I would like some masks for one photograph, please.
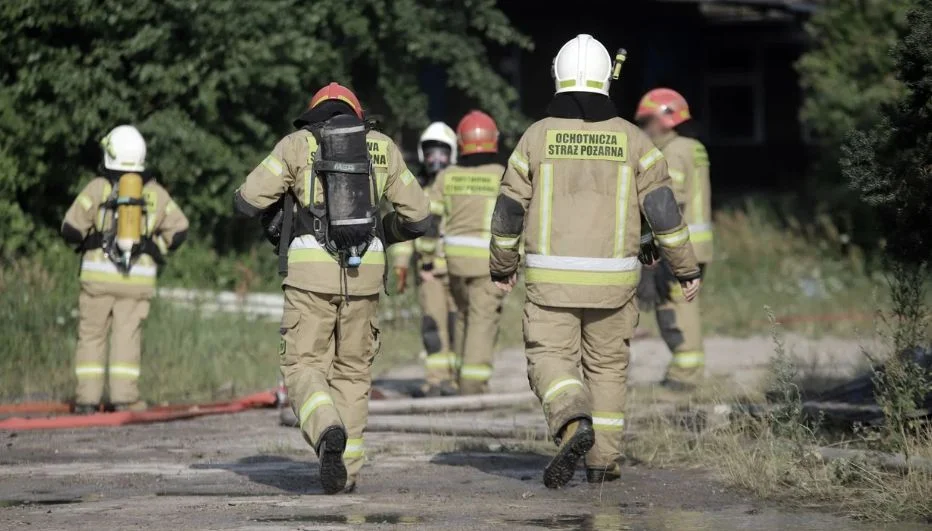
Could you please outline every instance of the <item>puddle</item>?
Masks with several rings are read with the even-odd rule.
[[[229,497],[233,498],[248,497],[271,497],[282,496],[278,493],[258,492],[230,492],[206,491],[202,492],[192,491],[159,491],[154,494],[158,497]]]
[[[61,505],[79,503],[83,500],[79,499],[44,499],[42,500],[0,500],[0,508],[36,506],[46,506]]]
[[[353,525],[370,524],[411,525],[423,523],[423,518],[419,516],[415,516],[387,513],[382,514],[356,515],[297,515],[276,517],[265,517],[253,519],[254,521],[265,523],[293,523],[340,524],[349,524]]]
[[[576,530],[597,531],[620,530],[632,529],[625,523],[628,519],[616,514],[596,514],[594,515],[558,515],[544,518],[520,520],[506,520],[507,523],[543,529],[560,530]]]

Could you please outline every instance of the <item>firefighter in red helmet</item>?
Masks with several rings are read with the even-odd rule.
[[[444,207],[444,247],[452,292],[457,310],[457,331],[463,330],[462,334],[455,335],[456,351],[461,354],[462,362],[459,372],[459,389],[461,394],[477,394],[486,392],[492,372],[493,351],[505,294],[491,283],[488,268],[491,218],[504,168],[497,160],[499,131],[495,122],[490,116],[475,109],[462,118],[456,129],[459,154],[457,163],[446,168],[437,178],[437,188],[442,191]]]
[[[637,108],[635,119],[662,152],[667,161],[675,195],[689,229],[689,237],[701,269],[713,259],[711,213],[711,199],[708,155],[704,146],[681,129],[692,118],[687,102],[681,94],[668,88],[657,88],[644,95]],[[665,376],[664,385],[679,390],[690,390],[702,378],[704,371],[704,354],[699,301],[685,302],[678,285],[667,264],[662,261],[658,266],[645,270],[639,290],[643,306],[654,307],[657,321],[662,337],[672,352],[673,358]]]
[[[424,235],[429,219],[429,202],[413,174],[406,167],[401,152],[387,135],[371,130],[364,124],[362,107],[352,91],[334,82],[314,94],[306,111],[293,122],[298,130],[284,137],[246,179],[233,198],[236,212],[245,216],[284,220],[277,232],[285,302],[281,327],[280,364],[291,404],[305,439],[314,447],[320,461],[320,481],[326,494],[352,490],[364,461],[363,434],[366,427],[372,363],[380,344],[377,309],[384,276],[385,246]],[[394,208],[378,222],[379,205],[385,200]]]

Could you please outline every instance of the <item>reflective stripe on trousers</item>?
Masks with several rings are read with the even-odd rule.
[[[457,366],[459,363],[459,357],[453,352],[437,352],[427,356],[425,364],[427,368],[448,368]]]
[[[639,279],[640,263],[637,257],[608,258],[554,256],[539,254],[528,254],[526,258],[527,274],[527,280],[531,282],[554,283],[599,286],[636,285]]]
[[[484,382],[489,380],[492,375],[492,366],[485,364],[466,364],[468,365],[463,365],[460,371],[460,375],[461,379],[466,380],[480,381]]]
[[[624,414],[619,412],[614,412],[594,411],[592,414],[592,418],[593,428],[597,431],[622,431],[624,427]]]
[[[299,413],[300,425],[303,429],[307,421],[318,408],[325,405],[334,406],[333,400],[329,393],[321,391],[312,394],[305,401],[300,408]]]
[[[347,441],[343,456],[344,459],[361,458],[365,456],[364,442],[363,438],[349,438]]]
[[[542,398],[542,402],[547,403],[564,393],[573,387],[578,386],[584,388],[584,384],[579,380],[575,378],[565,378],[563,379],[557,380],[550,384]]]
[[[704,352],[700,350],[696,351],[691,351],[675,352],[673,355],[673,364],[677,367],[686,369],[700,367],[704,365]]]

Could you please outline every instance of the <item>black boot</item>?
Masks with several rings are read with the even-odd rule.
[[[560,488],[571,480],[575,472],[578,463],[594,445],[594,432],[590,418],[579,418],[568,423],[561,431],[561,442],[558,452],[545,469],[544,474],[544,485],[549,488]]]
[[[319,462],[321,484],[325,493],[334,494],[342,491],[346,485],[347,477],[347,471],[342,457],[346,446],[347,436],[343,426],[331,426],[325,430],[321,436],[317,451]]]
[[[74,407],[73,413],[77,415],[87,415],[96,413],[100,407],[96,404],[75,404]]]

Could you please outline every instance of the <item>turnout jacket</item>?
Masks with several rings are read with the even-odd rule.
[[[234,196],[234,207],[242,214],[253,217],[274,204],[286,193],[294,193],[297,208],[308,209],[312,203],[318,206],[326,204],[323,184],[312,168],[318,145],[312,133],[305,129],[300,129],[283,138],[272,151],[248,176]],[[322,247],[313,234],[305,234],[293,238],[288,249],[288,272],[283,281],[283,285],[324,294],[340,294],[345,272],[345,294],[361,296],[377,294],[382,287],[385,262],[385,243],[376,237],[364,255],[358,268],[341,268],[335,257]],[[367,136],[368,149],[375,171],[378,197],[372,199],[377,206],[384,198],[395,209],[383,219],[389,220],[384,228],[387,237],[391,242],[408,240],[425,232],[430,211],[428,200],[413,174],[407,169],[400,151],[389,137],[377,131],[368,131]]]
[[[526,247],[526,281],[528,298],[536,304],[557,307],[618,308],[630,301],[638,283],[641,265],[637,257],[641,232],[639,212],[643,212],[676,276],[681,280],[698,278],[700,271],[689,240],[689,233],[675,200],[664,156],[644,133],[631,123],[618,117],[597,121],[569,118],[548,117],[535,123],[524,133],[509,159],[492,219],[490,271],[493,278],[504,278],[515,272],[519,264],[519,241],[523,237]]]
[[[114,209],[104,206],[114,195],[116,186],[104,177],[96,177],[84,187],[66,213],[61,231],[67,241],[82,251],[80,278],[82,290],[92,295],[110,295],[145,298],[151,298],[155,293],[157,265],[153,257],[143,251],[126,274],[117,269],[116,265],[107,257],[98,242],[92,249],[82,249],[91,236],[108,232],[113,226]],[[150,179],[143,185],[143,198],[145,202],[145,214],[141,219],[141,237],[152,241],[158,250],[157,254],[164,255],[180,246],[185,239],[189,224],[187,218],[165,189],[154,179]]]
[[[431,271],[435,275],[443,275],[447,273],[447,265],[442,238],[444,207],[442,194],[435,179],[423,187],[424,192],[429,202],[430,216],[430,222],[424,235],[412,241],[408,241],[392,246],[393,262],[394,267],[408,267],[413,257],[417,268]]]
[[[442,191],[444,214],[444,248],[450,275],[465,277],[476,277],[488,275],[490,226],[502,175],[505,169],[502,165],[493,163],[474,166],[465,166],[453,165],[443,170],[437,177],[437,187]]]

